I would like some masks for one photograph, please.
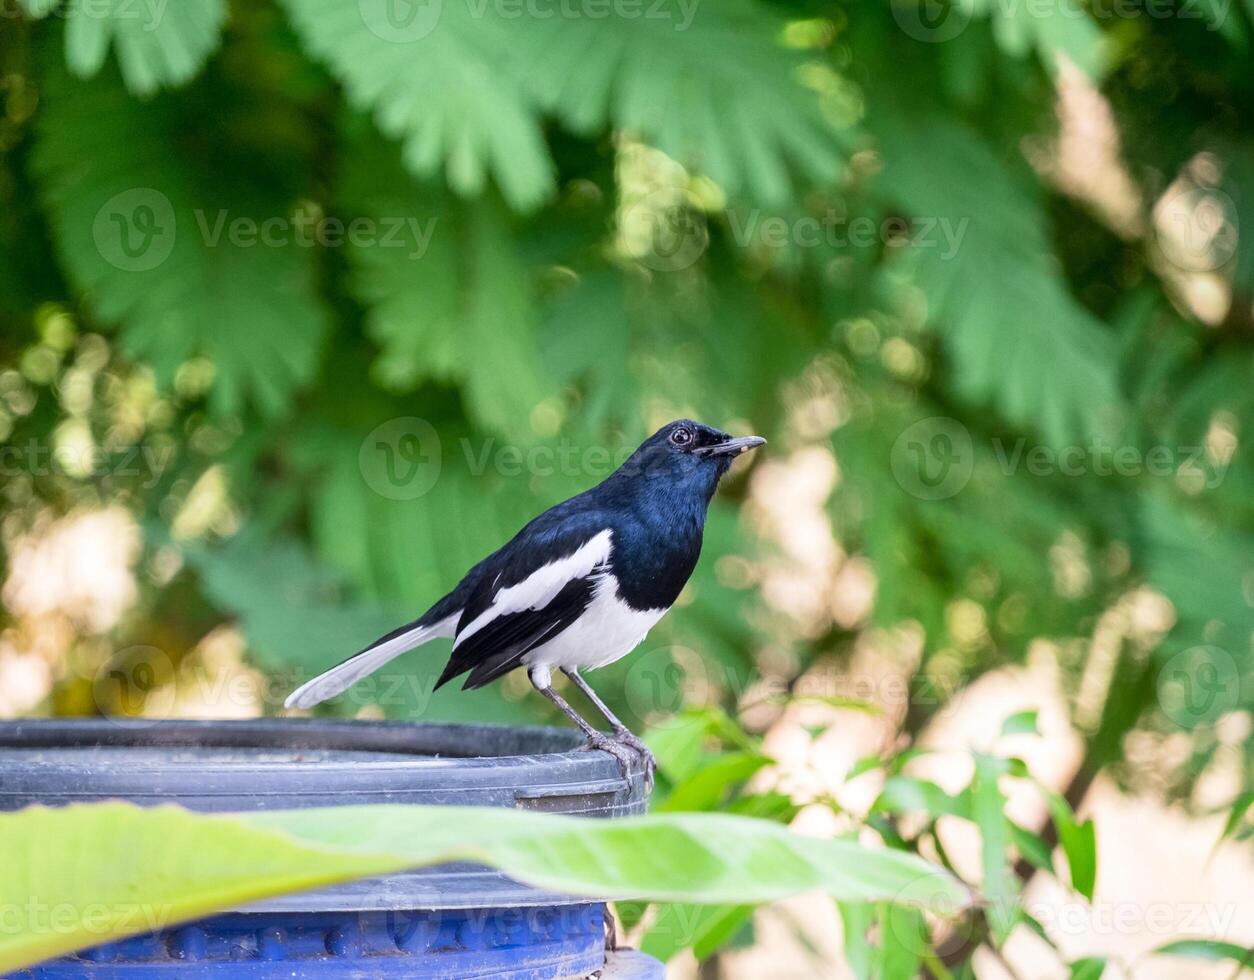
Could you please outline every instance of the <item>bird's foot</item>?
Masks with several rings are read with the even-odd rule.
[[[645,765],[645,781],[647,791],[651,792],[654,784],[654,773],[656,769],[656,759],[646,743],[625,727],[615,729],[615,738],[636,753]]]
[[[617,760],[621,771],[624,778],[630,780],[633,764],[637,754],[627,745],[614,736],[601,732],[595,732],[588,736],[587,747],[591,749],[597,749],[607,752]]]

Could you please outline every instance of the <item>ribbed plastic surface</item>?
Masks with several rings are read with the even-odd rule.
[[[405,803],[515,807],[606,818],[643,812],[647,804],[642,769],[624,779],[615,760],[606,753],[583,750],[579,733],[560,729],[288,719],[210,722],[79,719],[0,722],[0,810],[119,798],[147,806],[169,801],[205,813],[372,803]],[[519,884],[492,870],[457,863],[268,900],[248,910],[331,912],[400,909],[471,909],[554,904],[572,899]]]
[[[517,909],[348,913],[237,914],[218,917],[104,946],[16,974],[18,980],[150,980],[164,976],[181,980],[254,980],[402,978],[409,980],[488,978],[495,980],[548,980],[586,977],[605,966],[603,910],[601,904]],[[623,978],[645,978],[638,958],[628,955],[623,961]]]
[[[409,803],[519,807],[605,818],[644,811],[646,802],[642,770],[623,778],[616,761],[604,753],[584,751],[578,733],[556,729],[274,719],[237,722],[95,720],[0,722],[0,810],[122,798],[145,806],[170,801],[205,813],[370,803]],[[274,899],[216,917],[109,944],[20,972],[21,980],[250,980],[411,978],[415,980],[574,980],[598,974],[609,980],[662,980],[662,964],[637,953],[605,954],[603,905],[525,887],[481,866],[450,865]]]

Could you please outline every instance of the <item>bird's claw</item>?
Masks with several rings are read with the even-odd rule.
[[[613,736],[598,732],[588,736],[587,748],[605,751],[617,760],[624,779],[630,780],[635,754],[632,749]]]
[[[645,743],[632,733],[624,728],[616,731],[613,736],[598,731],[588,737],[587,748],[606,751],[618,761],[624,778],[630,780],[634,761],[639,760],[643,765],[646,791],[651,793],[654,785],[654,775],[656,768],[656,759]]]
[[[638,755],[644,764],[645,768],[645,780],[646,790],[651,792],[654,784],[654,775],[656,768],[656,759],[646,743],[625,727],[616,730],[616,737],[619,742],[626,745]]]

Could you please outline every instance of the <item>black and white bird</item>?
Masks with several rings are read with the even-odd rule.
[[[698,561],[709,502],[735,457],[766,442],[757,436],[737,437],[691,420],[678,420],[659,429],[602,483],[549,509],[528,523],[512,540],[470,569],[457,586],[416,620],[384,636],[354,656],[306,683],[288,697],[286,707],[309,708],[337,695],[404,652],[436,638],[453,638],[453,651],[436,687],[467,673],[463,689],[478,688],[521,666],[527,669],[531,683],[581,728],[590,746],[612,753],[626,772],[635,753],[644,761],[647,780],[652,781],[653,759],[647,748],[607,707],[582,678],[579,671],[614,663],[636,647],[676,600]],[[552,688],[552,672],[561,670],[604,716],[614,730],[612,736],[595,729]]]

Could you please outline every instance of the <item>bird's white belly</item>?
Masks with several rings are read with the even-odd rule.
[[[592,669],[612,663],[623,657],[643,641],[649,631],[667,610],[663,608],[640,611],[632,608],[618,596],[617,581],[612,575],[605,575],[599,583],[589,606],[576,621],[551,640],[535,648],[523,657],[523,663],[529,667]]]

